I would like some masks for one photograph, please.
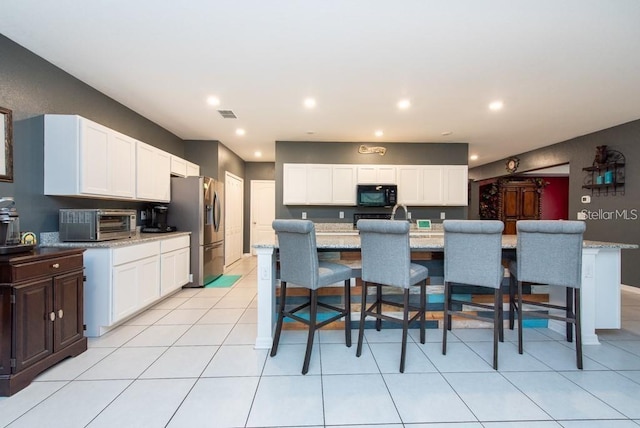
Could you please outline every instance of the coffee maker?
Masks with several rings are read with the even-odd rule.
[[[23,244],[21,241],[21,236],[19,218],[13,197],[0,197],[0,254],[5,254],[29,251],[35,247],[34,243]]]
[[[158,233],[171,232],[176,230],[176,228],[167,224],[168,206],[164,205],[154,205],[146,208],[146,221],[144,227],[142,227],[141,232],[146,233]]]

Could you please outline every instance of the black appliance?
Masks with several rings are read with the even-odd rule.
[[[387,220],[391,219],[391,214],[389,213],[355,213],[353,217],[353,224],[355,228],[359,219],[376,219]]]
[[[146,225],[140,229],[142,233],[163,233],[175,231],[177,227],[168,225],[168,213],[169,207],[165,205],[156,205],[146,209]]]
[[[391,207],[397,204],[397,185],[392,184],[384,185],[360,184],[357,187],[357,206],[362,207]]]

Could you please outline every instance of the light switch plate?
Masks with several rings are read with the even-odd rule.
[[[440,219],[445,219],[446,215],[445,212],[441,212],[440,215]]]
[[[306,212],[302,212],[302,214],[301,218],[303,219],[307,219],[307,214]]]

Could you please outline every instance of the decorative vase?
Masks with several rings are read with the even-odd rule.
[[[599,164],[603,164],[606,162],[607,158],[607,147],[606,145],[596,146],[596,148],[595,163]]]

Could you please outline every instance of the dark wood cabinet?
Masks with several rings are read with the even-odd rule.
[[[87,340],[84,336],[83,313],[83,249],[66,249],[44,248],[25,253],[0,256],[0,319],[2,323],[0,330],[0,396],[12,395],[27,386],[35,376],[65,358],[78,355],[87,349]]]
[[[500,209],[500,218],[505,225],[503,234],[516,234],[516,222],[519,220],[535,220],[540,219],[540,194],[538,190],[538,186],[534,183],[526,181],[512,181],[501,184]]]

